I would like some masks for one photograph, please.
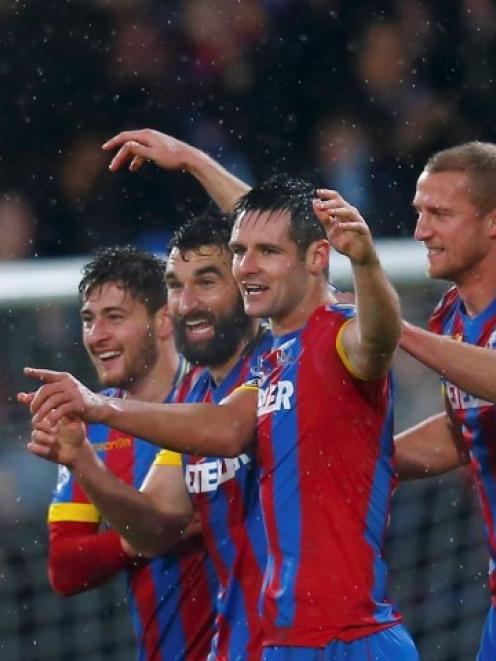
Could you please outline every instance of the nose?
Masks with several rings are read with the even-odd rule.
[[[426,214],[420,212],[417,219],[414,235],[414,239],[418,241],[424,241],[431,236],[432,232],[431,225]]]
[[[108,329],[104,319],[95,319],[91,322],[91,325],[84,331],[88,341],[92,343],[96,343],[108,337]]]
[[[178,303],[178,310],[179,314],[183,316],[189,314],[194,311],[198,308],[198,299],[193,289],[186,286],[182,289]]]
[[[237,275],[242,278],[254,274],[258,272],[259,268],[257,257],[254,251],[247,250],[241,255],[235,257],[234,264],[234,271],[237,272]]]

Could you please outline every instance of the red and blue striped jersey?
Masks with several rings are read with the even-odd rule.
[[[395,481],[393,466],[393,411],[390,378],[368,382],[355,378],[342,346],[341,331],[355,313],[353,306],[333,305],[318,308],[302,329],[276,338],[273,349],[262,363],[258,380],[243,387],[258,387],[258,460],[261,467],[260,494],[268,541],[268,560],[261,605],[265,646],[323,647],[334,639],[349,641],[371,634],[398,623],[402,619],[386,598],[387,569],[383,557],[383,543]]]
[[[215,600],[218,586],[211,562],[206,552],[202,537],[185,543],[170,553],[147,562],[141,562],[126,570],[129,604],[138,645],[138,658],[142,661],[177,661],[181,660],[198,661],[207,657],[214,631]],[[141,485],[158,452],[157,447],[139,438],[133,437],[100,424],[90,424],[87,430],[88,437],[100,458],[110,470],[122,480],[138,489]],[[60,466],[58,482],[49,511],[48,522],[72,521],[103,524],[98,511],[66,467]],[[119,396],[118,391],[107,391],[108,395]],[[181,465],[181,456],[176,454],[176,464]]]
[[[462,391],[441,376],[446,397],[461,427],[463,437],[471,459],[470,463],[477,487],[481,505],[490,556],[490,583],[493,605],[496,605],[496,405]],[[430,319],[429,326],[431,331],[441,335],[447,335],[466,343],[496,350],[496,298],[481,313],[474,317],[468,315],[455,287],[446,292]]]
[[[215,567],[220,586],[217,603],[217,631],[213,643],[210,658],[218,661],[240,659],[254,661],[261,659],[262,651],[262,634],[258,606],[266,560],[266,544],[258,490],[259,471],[253,454],[247,453],[235,458],[201,457],[183,454],[183,463],[187,488],[200,517],[206,545]],[[251,351],[240,359],[220,385],[216,385],[207,369],[203,370],[188,393],[183,393],[182,401],[218,403],[236,388],[256,373],[260,358],[272,345],[272,334],[265,332]],[[162,451],[157,459],[157,463],[169,464],[169,451]]]

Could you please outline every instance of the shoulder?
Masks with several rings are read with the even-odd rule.
[[[356,306],[349,304],[337,303],[335,304],[328,304],[317,309],[310,318],[306,326],[303,330],[303,338],[311,336],[313,340],[329,338],[336,334],[350,321],[356,317]]]
[[[337,303],[324,306],[324,311],[330,316],[337,318],[341,318],[345,320],[352,318],[356,316],[356,305],[349,303]]]
[[[202,376],[206,372],[205,368],[197,366],[192,366],[185,374],[177,385],[171,401],[177,403],[183,402],[188,395],[198,383]]]
[[[439,323],[445,318],[455,309],[460,305],[460,298],[457,290],[454,286],[446,291],[436,306],[429,320],[429,326],[432,330],[436,328],[438,323]]]

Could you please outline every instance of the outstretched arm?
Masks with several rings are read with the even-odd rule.
[[[400,346],[411,355],[444,377],[459,388],[476,396],[492,402],[496,402],[496,350],[478,347],[427,331],[407,322],[403,322]]]
[[[235,457],[251,446],[254,440],[256,428],[257,391],[249,389],[238,389],[220,404],[156,404],[132,400],[108,398],[91,392],[71,375],[67,373],[26,368],[25,374],[46,382],[35,393],[20,393],[17,400],[30,407],[34,423],[38,424],[47,417],[51,424],[55,425],[65,416],[77,416],[87,422],[99,422],[149,441],[167,449],[182,453]]]
[[[183,170],[195,177],[209,195],[223,212],[231,212],[240,197],[250,190],[249,186],[230,173],[216,161],[200,150],[171,136],[152,129],[141,129],[121,132],[105,143],[102,148],[107,151],[119,149],[110,164],[109,169],[114,172],[127,164],[131,173],[137,170],[147,161],[152,161],[161,168],[171,170]]]
[[[394,460],[396,470],[400,480],[410,480],[434,476],[454,469],[469,463],[469,456],[462,439],[460,431],[455,421],[446,413],[441,413],[427,419],[415,426],[396,435]]]
[[[191,502],[187,493],[180,464],[173,466],[160,466],[150,475],[142,492],[138,491],[115,476],[101,461],[85,435],[84,425],[77,419],[72,420],[64,419],[54,425],[46,418],[34,426],[28,450],[37,456],[66,465],[101,515],[127,542],[137,552],[152,556],[166,551],[180,541],[193,513]],[[127,555],[131,555],[129,547],[124,545]]]
[[[314,201],[314,210],[317,217],[325,227],[330,244],[337,250],[349,258],[353,271],[357,312],[356,321],[351,322],[345,327],[343,335],[343,344],[354,373],[362,379],[373,380],[384,376],[390,366],[400,335],[401,314],[398,296],[385,274],[380,263],[369,228],[357,209],[349,204],[335,191],[321,189],[317,191],[320,199]]]

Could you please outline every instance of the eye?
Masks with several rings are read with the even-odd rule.
[[[231,246],[231,250],[234,256],[241,256],[243,255],[245,251],[243,247],[239,246],[233,246],[232,248]]]
[[[211,278],[204,278],[199,281],[199,285],[202,287],[207,287],[215,285],[215,280]]]
[[[111,313],[106,317],[112,322],[116,322],[120,321],[124,319],[124,315],[123,315],[119,313]]]

